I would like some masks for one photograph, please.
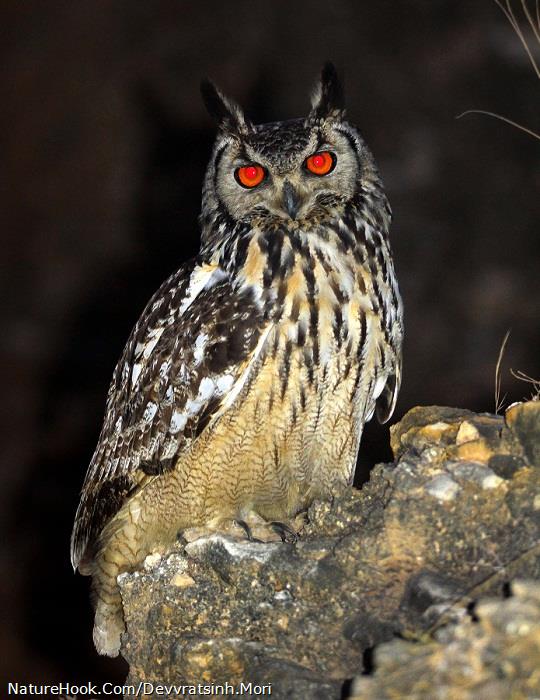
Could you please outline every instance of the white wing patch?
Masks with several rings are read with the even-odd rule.
[[[188,400],[183,408],[174,410],[171,419],[169,430],[170,434],[176,434],[185,428],[188,421],[199,413],[203,407],[211,398],[222,396],[230,389],[234,382],[234,376],[231,374],[223,374],[214,378],[208,377],[204,377],[201,381],[198,392],[195,398]]]
[[[202,290],[210,288],[226,277],[226,273],[220,268],[209,265],[204,265],[194,269],[190,276],[190,280],[186,295],[179,308],[181,316]]]
[[[270,324],[262,334],[247,366],[238,379],[234,368],[230,367],[220,374],[202,377],[195,395],[188,397],[183,405],[174,405],[180,399],[172,383],[167,386],[162,403],[174,406],[169,419],[168,432],[171,438],[162,447],[162,457],[175,454],[178,448],[180,436],[192,419],[197,419],[212,399],[225,397],[224,402],[213,417],[217,418],[234,403],[245,384],[252,368],[262,350],[272,326]],[[211,265],[202,265],[192,271],[186,292],[178,309],[179,316],[148,330],[143,340],[137,343],[134,350],[134,363],[131,368],[131,390],[135,391],[159,341],[169,323],[178,320],[194,302],[200,293],[211,288],[227,277],[227,273],[217,266]],[[176,379],[180,386],[183,382],[190,383],[193,369],[203,363],[211,340],[210,334],[202,330],[195,339],[193,345],[193,353],[189,366],[184,362],[175,367]],[[149,424],[153,421],[159,410],[159,404],[150,400],[146,405],[142,417],[142,422]],[[167,380],[172,364],[169,358],[159,365],[158,373],[161,380]],[[145,447],[145,453],[150,454],[160,446],[151,443]],[[175,349],[181,338],[175,340]]]

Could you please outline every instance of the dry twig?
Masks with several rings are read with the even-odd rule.
[[[540,400],[540,380],[532,378],[520,370],[515,371],[512,369],[510,369],[511,374],[517,379],[533,386],[533,392],[529,400]]]
[[[495,370],[495,414],[499,413],[503,406],[506,398],[506,394],[500,400],[501,382],[501,377],[500,375],[501,365],[507,342],[511,331],[509,329],[506,333],[502,342],[499,352]]]
[[[515,13],[510,0],[493,0],[504,14],[521,42],[526,52],[534,71],[540,80],[540,66],[526,37],[523,29]],[[532,32],[536,43],[540,46],[540,4],[539,0],[535,0],[535,13],[534,17],[525,0],[520,1],[523,13]],[[486,110],[476,109],[471,109],[463,112],[456,117],[456,120],[470,114],[481,114],[493,117],[499,120],[507,123],[539,140],[540,140],[540,134],[504,116]]]

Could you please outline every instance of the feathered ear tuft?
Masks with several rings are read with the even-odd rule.
[[[224,131],[233,135],[241,135],[245,136],[253,130],[253,125],[246,118],[240,106],[230,99],[225,97],[217,87],[209,80],[206,79],[201,82],[201,94],[207,110],[210,115],[216,122],[219,128]]]
[[[339,118],[343,116],[344,112],[344,96],[343,89],[335,68],[331,62],[326,62],[322,70],[320,80],[315,89],[312,96],[312,109],[309,116],[309,120],[323,120],[329,118]]]

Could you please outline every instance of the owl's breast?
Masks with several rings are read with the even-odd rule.
[[[246,281],[256,286],[267,317],[275,323],[278,329],[277,342],[289,342],[289,348],[309,350],[313,356],[314,364],[323,370],[332,359],[346,351],[353,352],[362,341],[363,327],[366,315],[373,314],[372,271],[360,261],[354,250],[341,250],[336,235],[331,229],[323,236],[294,232],[271,239],[250,249],[246,267]]]
[[[273,433],[272,442],[282,464],[294,465],[294,481],[308,483],[310,489],[327,480],[347,481],[354,466],[361,429],[374,405],[374,387],[380,374],[381,354],[378,349],[383,337],[380,319],[373,310],[371,272],[351,251],[340,251],[335,241],[305,237],[301,242],[284,236],[276,243],[253,246],[248,252],[245,270],[246,280],[256,287],[265,315],[274,323],[259,367],[252,377],[245,400],[259,407],[266,434]],[[278,258],[282,265],[271,265]],[[328,490],[322,487],[316,492]]]

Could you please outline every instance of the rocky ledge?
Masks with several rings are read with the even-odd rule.
[[[515,698],[540,696],[540,643],[540,592],[534,583],[509,584],[516,579],[540,580],[540,401],[531,401],[510,406],[504,417],[441,407],[415,407],[391,431],[395,463],[377,465],[362,490],[348,489],[329,502],[313,504],[300,539],[295,544],[239,542],[217,534],[148,558],[142,570],[120,576],[127,627],[122,652],[131,666],[127,684],[230,684],[245,691],[242,697],[259,697],[270,684],[272,698],[318,699],[411,697],[475,697]],[[495,599],[475,605],[479,598],[487,596]],[[182,697],[175,694],[145,697]],[[508,598],[512,589],[519,595]]]

